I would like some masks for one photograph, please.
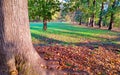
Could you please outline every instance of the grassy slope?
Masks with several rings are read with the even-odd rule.
[[[78,26],[72,25],[65,23],[48,23],[48,29],[47,31],[43,31],[42,28],[43,24],[42,26],[42,23],[30,23],[30,27],[32,36],[33,43],[36,44],[56,44],[54,43],[63,44],[71,44],[73,45],[81,43],[91,43],[89,42],[94,43],[114,43],[118,44],[120,42],[119,37],[120,39],[119,34],[119,33],[106,30],[102,30],[98,29],[89,28]]]

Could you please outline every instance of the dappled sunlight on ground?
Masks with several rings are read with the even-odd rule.
[[[55,43],[60,44],[70,44],[74,45],[73,44],[75,45],[76,42],[77,44],[82,42],[83,43],[90,42],[109,43],[114,43],[118,44],[120,40],[118,38],[120,37],[118,32],[114,32],[106,30],[95,29],[89,28],[78,26],[72,25],[65,23],[48,23],[48,29],[47,31],[43,31],[42,28],[42,23],[31,23],[31,25],[30,25],[32,37],[33,43],[42,44],[40,43],[45,44],[52,44],[50,43],[57,44]]]

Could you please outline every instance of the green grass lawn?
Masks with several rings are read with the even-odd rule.
[[[82,43],[84,44],[85,43],[108,43],[119,44],[120,42],[120,38],[119,40],[120,36],[119,36],[120,34],[118,32],[114,32],[106,30],[103,30],[90,28],[74,25],[73,25],[66,23],[59,23],[61,22],[57,23],[59,22],[54,23],[56,22],[52,23],[53,22],[48,23],[48,27],[47,31],[43,31],[42,28],[43,27],[42,23],[35,23],[31,22],[30,24],[30,28],[32,36],[32,40],[34,44],[47,44],[45,45],[52,44],[50,45],[54,44],[52,45],[56,44],[69,45],[74,45]]]

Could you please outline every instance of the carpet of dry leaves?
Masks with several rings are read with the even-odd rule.
[[[120,50],[120,49],[119,49],[115,47],[109,46],[111,47],[103,46],[94,47],[90,46],[68,46],[56,45],[54,46],[36,46],[35,48],[38,52],[42,58],[44,58],[47,62],[47,69],[53,69],[60,70],[68,72],[68,73],[63,74],[66,75],[78,75],[82,72],[86,73],[82,75],[120,75],[120,53],[119,55]],[[71,74],[74,73],[76,74]]]

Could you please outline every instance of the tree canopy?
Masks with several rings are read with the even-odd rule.
[[[52,18],[52,14],[53,16],[56,12],[57,11],[61,10],[60,9],[60,4],[59,0],[28,0],[29,2],[29,15],[30,19],[33,19],[31,20],[36,19],[41,20],[42,19],[46,19],[51,20]]]

